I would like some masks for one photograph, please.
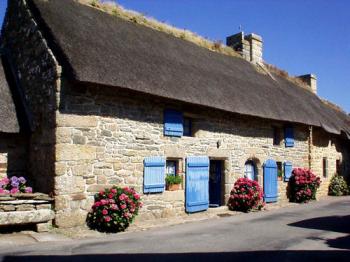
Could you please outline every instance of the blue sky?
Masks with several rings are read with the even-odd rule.
[[[180,28],[188,29],[210,39],[225,41],[226,36],[238,32],[240,24],[246,34],[252,32],[262,35],[264,42],[264,60],[287,71],[292,75],[300,75],[310,73],[316,74],[318,79],[318,94],[322,97],[336,103],[350,113],[350,30],[349,21],[350,1],[346,0],[241,0],[149,0],[118,0],[117,2],[126,8],[135,10]],[[0,20],[5,8],[6,0],[0,0]]]

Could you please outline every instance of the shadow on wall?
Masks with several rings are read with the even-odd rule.
[[[335,216],[321,217],[304,220],[294,223],[288,225],[290,226],[305,228],[310,229],[315,229],[334,232],[350,234],[350,215],[345,216]],[[338,238],[332,239],[326,239],[326,242],[330,247],[342,249],[350,249],[350,235],[346,235],[348,236],[343,236]],[[348,257],[348,261],[350,261],[350,257]]]
[[[7,177],[16,176],[27,176],[27,160],[28,148],[27,138],[22,135],[18,134],[8,134],[0,133],[0,154],[6,154],[7,158],[7,163],[1,163],[6,165],[5,168],[7,171]]]
[[[53,262],[58,261],[62,262],[69,261],[82,261],[86,262],[93,261],[126,261],[130,262],[137,261],[150,262],[165,261],[169,262],[202,261],[210,262],[211,261],[219,262],[232,261],[252,261],[257,262],[261,261],[263,262],[270,261],[268,262],[296,261],[301,262],[306,261],[308,262],[313,261],[324,262],[335,261],[340,262],[345,261],[349,262],[349,252],[345,251],[297,251],[289,250],[287,251],[262,251],[240,252],[201,253],[183,253],[161,254],[122,254],[100,255],[95,254],[91,255],[58,256],[27,256],[23,257],[11,256],[5,256],[2,261],[7,262],[23,261],[24,260],[29,262],[32,261],[38,262],[43,261],[48,261]]]

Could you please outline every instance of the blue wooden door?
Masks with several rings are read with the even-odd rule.
[[[209,205],[212,207],[217,207],[221,205],[221,161],[210,161],[210,165],[209,184]]]
[[[205,156],[201,157],[188,157],[186,161],[186,188],[185,195],[186,199],[185,202],[186,212],[191,213],[200,211],[207,210],[209,206],[209,190],[208,186],[209,182],[209,158]]]
[[[277,172],[277,165],[275,161],[270,159],[265,162],[264,167],[264,198],[266,203],[277,202],[278,197],[278,193]]]

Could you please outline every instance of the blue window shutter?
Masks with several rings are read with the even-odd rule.
[[[287,162],[284,163],[284,181],[289,181],[290,178],[292,174],[293,166],[292,168],[292,163],[287,161]]]
[[[278,196],[278,192],[277,171],[277,165],[275,161],[271,159],[270,159],[265,162],[264,167],[264,198],[266,203],[277,202]]]
[[[172,136],[181,137],[183,134],[183,116],[182,112],[170,109],[166,109],[164,112],[164,135],[168,136]]]
[[[294,132],[293,127],[286,127],[285,130],[285,147],[294,147]]]
[[[188,157],[186,160],[186,194],[185,192],[186,200],[186,212],[191,213],[200,211],[207,210],[209,206],[209,158],[206,156],[196,157]]]
[[[165,188],[165,158],[161,157],[147,157],[144,161],[144,193],[152,193],[163,192]]]

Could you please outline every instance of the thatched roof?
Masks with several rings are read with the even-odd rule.
[[[16,112],[16,109],[13,98],[9,83],[3,66],[3,58],[0,54],[0,132],[7,133],[19,133],[20,127]]]
[[[199,47],[189,42],[149,28],[130,22],[88,6],[83,5],[71,0],[30,0],[32,10],[50,45],[58,58],[65,68],[64,72],[74,80],[86,83],[95,83],[122,89],[127,89],[183,102],[215,108],[220,110],[258,117],[322,127],[332,133],[339,134],[343,131],[350,134],[350,126],[348,122],[348,116],[335,111],[326,105],[314,94],[275,74],[274,79],[269,75],[259,73],[253,65],[240,58],[231,57]]]

